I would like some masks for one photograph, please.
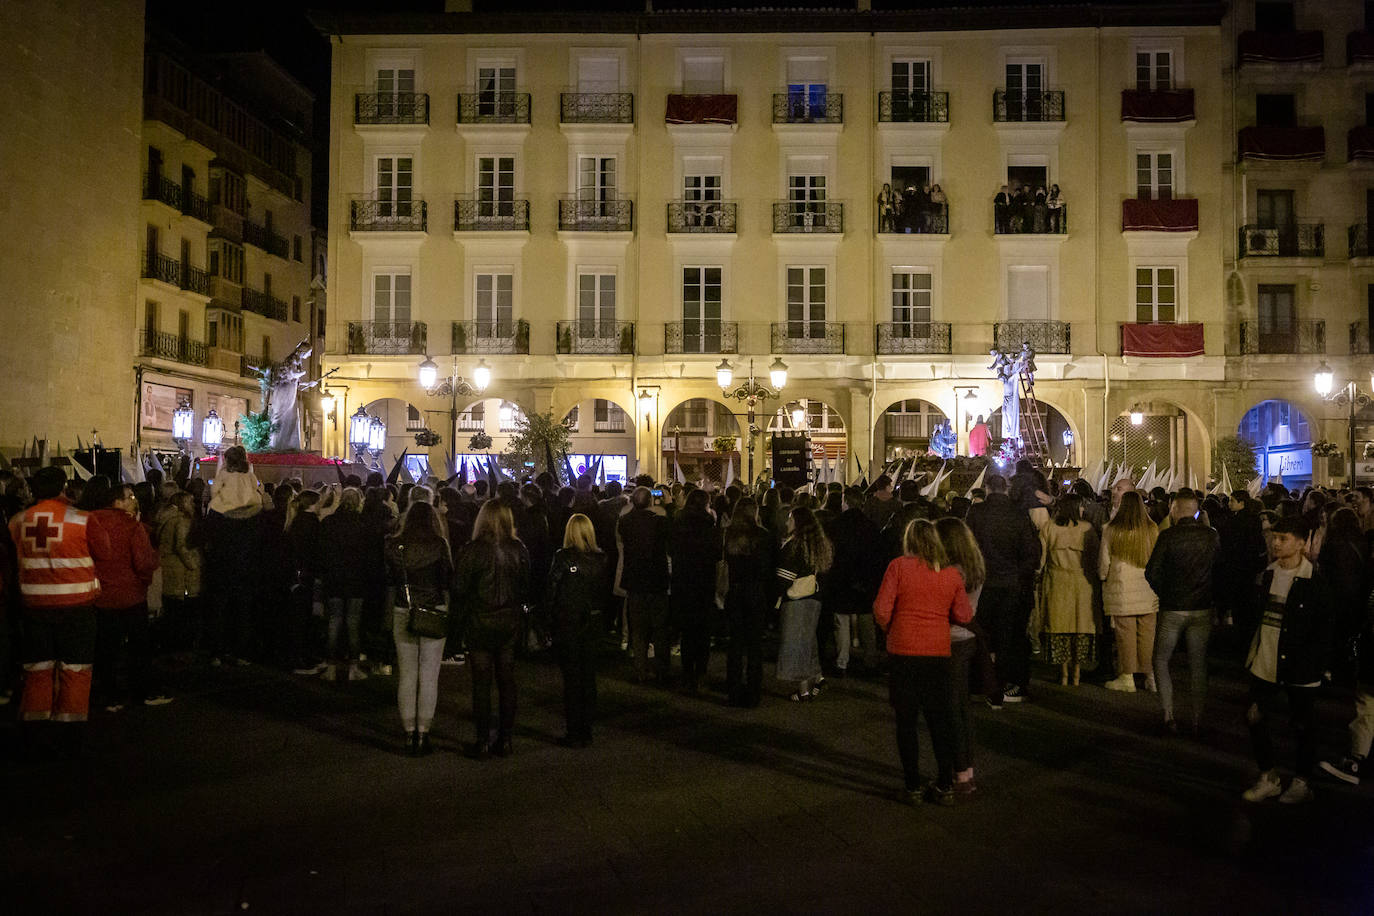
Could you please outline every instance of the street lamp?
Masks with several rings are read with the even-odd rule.
[[[1141,426],[1144,421],[1144,416],[1143,411],[1139,405],[1131,407],[1129,418],[1132,425],[1137,426]]]
[[[1349,459],[1349,486],[1353,489],[1356,484],[1356,459],[1355,452],[1356,430],[1356,416],[1358,411],[1374,402],[1370,397],[1359,392],[1356,381],[1352,378],[1345,382],[1341,388],[1333,392],[1334,382],[1334,372],[1323,359],[1314,376],[1314,388],[1323,399],[1338,405],[1347,407],[1347,428]],[[1374,372],[1370,379],[1371,388],[1374,389]]]
[[[792,407],[790,413],[790,417],[793,428],[799,430],[805,428],[807,419],[806,409],[799,403]]]
[[[369,421],[369,449],[376,455],[380,456],[385,450],[387,424],[380,417],[372,416]]]
[[[754,464],[755,438],[760,431],[755,424],[756,409],[761,401],[780,397],[787,380],[787,365],[776,357],[769,370],[769,380],[773,383],[771,388],[763,385],[755,379],[753,360],[750,360],[748,380],[731,390],[730,385],[733,380],[733,369],[727,360],[723,360],[717,371],[717,382],[726,382],[720,386],[725,397],[745,402],[747,406],[748,434],[747,440],[748,462],[748,481],[751,486],[754,479]]]
[[[438,376],[438,365],[427,356],[418,366],[418,382],[430,397],[448,397],[450,401],[450,419],[449,430],[456,450],[458,427],[458,417],[457,400],[459,396],[479,395],[486,390],[491,380],[491,370],[482,359],[473,370],[471,383],[458,373],[457,356],[454,357],[450,374],[441,380]]]
[[[357,459],[361,461],[365,452],[369,451],[371,440],[371,423],[373,418],[369,416],[363,406],[359,406],[357,412],[349,417],[349,443],[356,453]]]
[[[194,416],[194,411],[187,400],[183,400],[181,404],[173,412],[173,423],[172,430],[174,439],[182,451],[186,451],[193,436]]]
[[[224,425],[222,419],[218,416],[216,411],[212,408],[204,419],[202,425],[202,443],[206,450],[207,454],[214,455],[218,453],[223,441]]]

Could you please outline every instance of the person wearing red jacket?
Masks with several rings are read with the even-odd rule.
[[[923,792],[925,801],[943,805],[954,805],[955,734],[950,690],[951,624],[967,625],[974,617],[959,570],[950,565],[935,526],[926,519],[915,519],[907,526],[903,538],[903,555],[890,562],[873,607],[875,623],[884,631],[889,659],[889,693],[895,716],[898,749],[905,777],[905,799],[913,803],[922,797],[919,763],[918,718],[923,711],[929,728],[938,770],[937,779]]]
[[[160,691],[150,689],[151,655],[147,593],[160,562],[159,555],[152,545],[146,530],[137,517],[138,503],[130,486],[121,484],[112,487],[101,501],[102,506],[90,514],[87,529],[88,544],[102,590],[94,602],[97,609],[97,625],[95,693],[108,711],[117,712],[124,706],[117,684],[120,667],[127,667],[128,694],[133,701],[151,705],[163,705],[171,699]]]
[[[88,718],[96,629],[94,601],[100,589],[87,543],[87,514],[76,509],[62,497],[67,477],[61,467],[47,466],[35,472],[30,485],[37,503],[12,518],[8,527],[17,550],[18,582],[24,617],[24,686],[19,715],[24,722],[84,723]],[[70,731],[64,736],[75,751],[80,733]]]

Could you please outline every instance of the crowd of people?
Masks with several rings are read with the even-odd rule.
[[[884,183],[877,197],[879,233],[907,233],[940,234],[948,232],[948,200],[940,185],[927,183],[921,184],[899,182],[895,190],[890,183]]]
[[[996,234],[1047,233],[1056,234],[1065,231],[1065,200],[1058,185],[1038,186],[1033,190],[1029,185],[1011,188],[1004,183],[994,196],[994,221]]]
[[[1110,667],[1107,690],[1156,693],[1162,734],[1205,736],[1209,639],[1217,626],[1245,635],[1249,698],[1244,713],[1259,774],[1246,800],[1308,801],[1316,769],[1357,785],[1374,735],[1374,672],[1370,592],[1374,494],[1370,489],[1220,493],[1140,491],[1126,478],[1099,494],[1083,479],[1055,485],[1025,460],[1010,477],[988,473],[981,489],[927,498],[919,482],[879,476],[871,485],[657,487],[651,477],[597,486],[587,474],[565,485],[547,471],[527,481],[389,483],[377,473],[307,487],[298,479],[265,485],[238,446],[225,451],[209,482],[183,471],[130,485],[99,476],[71,481],[60,467],[1,473],[4,623],[0,630],[0,698],[9,703],[22,668],[18,714],[36,754],[74,749],[92,706],[113,716],[134,704],[170,704],[164,678],[181,668],[267,664],[345,684],[370,677],[395,678],[403,747],[413,756],[429,755],[443,665],[465,663],[470,671],[473,733],[464,750],[476,760],[511,755],[517,714],[516,653],[550,650],[562,672],[566,731],[559,744],[580,749],[594,741],[598,668],[618,639],[636,682],[709,695],[712,647],[726,645],[723,702],[747,709],[763,702],[765,642],[775,633],[777,694],[800,707],[830,693],[830,680],[867,675],[887,680],[906,799],[948,805],[975,792],[973,698],[998,711],[1031,699],[1033,659],[1048,663],[1064,688],[1080,688],[1084,671]],[[1319,761],[1314,709],[1317,691],[1328,683],[1353,689],[1355,714],[1345,752]],[[1296,745],[1291,779],[1282,781],[1272,732],[1285,699]],[[1190,668],[1185,715],[1177,701],[1170,663],[1181,642]],[[937,772],[921,778],[918,732],[925,718]]]

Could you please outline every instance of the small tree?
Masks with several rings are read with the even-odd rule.
[[[269,411],[265,408],[259,413],[248,412],[240,418],[240,439],[243,446],[248,452],[261,452],[267,449],[273,435],[278,429],[280,424],[271,422]]]
[[[1228,476],[1233,488],[1242,488],[1256,475],[1256,458],[1253,446],[1247,441],[1238,436],[1232,435],[1219,438],[1214,449],[1212,473],[1216,480],[1222,480],[1224,470]]]
[[[570,448],[570,432],[567,424],[554,418],[553,411],[549,410],[542,413],[522,414],[515,420],[515,429],[506,448],[501,454],[502,463],[517,473],[525,469],[526,463],[533,461],[536,472],[553,469],[547,467],[547,456],[563,454]]]

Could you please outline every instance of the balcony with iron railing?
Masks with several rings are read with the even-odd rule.
[[[1363,222],[1354,224],[1348,227],[1348,256],[1352,259],[1374,257],[1374,253],[1371,253],[1370,237],[1368,224]]]
[[[267,293],[249,288],[244,288],[241,297],[241,310],[254,313],[273,320],[286,321],[287,317],[287,306],[286,302]]]
[[[632,124],[634,120],[634,95],[628,92],[561,92],[560,97],[560,123],[565,124],[602,123],[619,124]]]
[[[1324,224],[1316,221],[1296,221],[1284,227],[1248,225],[1240,227],[1239,254],[1241,258],[1263,257],[1318,258],[1324,257]]]
[[[354,232],[425,232],[427,228],[427,215],[426,202],[422,199],[394,200],[380,200],[373,198],[360,198],[350,201],[350,230]]]
[[[139,332],[140,338],[140,355],[165,359],[189,365],[204,366],[208,363],[205,343],[170,333],[162,332],[151,329],[144,329]]]
[[[878,211],[876,215],[878,222],[877,232],[881,234],[924,234],[943,235],[949,233],[949,210],[947,202],[932,202],[926,201],[912,205],[905,204],[900,197],[890,212]]]
[[[880,355],[951,355],[951,324],[946,322],[913,322],[889,322],[877,324],[875,330],[875,350]]]
[[[667,233],[672,234],[720,233],[728,234],[737,232],[737,204],[732,201],[672,201],[667,204]]]
[[[244,243],[252,245],[270,254],[286,260],[289,255],[289,244],[286,238],[273,232],[269,227],[245,219],[242,228],[242,238]]]
[[[209,277],[209,293],[213,304],[219,307],[227,308],[233,311],[241,310],[242,292],[242,284],[221,276],[212,274]]]
[[[181,265],[180,261],[157,252],[146,252],[143,258],[142,277],[165,283],[175,287],[180,287],[181,277]]]
[[[1272,323],[1256,321],[1241,321],[1239,329],[1240,352],[1245,355],[1297,355],[1326,354],[1325,321],[1318,319],[1292,319],[1285,323]]]
[[[455,355],[478,354],[502,354],[525,355],[529,353],[530,330],[528,321],[521,319],[508,320],[479,320],[455,321],[451,323],[451,353]]]
[[[1068,322],[1043,320],[1011,320],[993,323],[994,345],[1004,352],[1020,348],[1023,343],[1028,344],[1038,354],[1071,354],[1071,327]]]
[[[665,341],[664,352],[670,354],[733,354],[738,352],[738,323],[721,321],[717,319],[689,319],[684,321],[670,322],[665,325]]]
[[[635,351],[635,322],[629,321],[601,320],[590,319],[586,320],[560,321],[556,324],[557,354],[582,355],[586,354],[609,355],[633,355]]]
[[[371,321],[367,322],[349,322],[347,328],[346,353],[353,355],[424,355],[427,351],[427,331],[425,323],[404,321]]]
[[[808,321],[797,320],[771,324],[770,344],[772,352],[795,354],[843,354],[845,350],[845,326],[842,322]]]
[[[186,262],[182,262],[180,266],[180,288],[189,292],[208,297],[210,293],[210,277],[206,271],[192,266]]]
[[[1370,332],[1374,328],[1368,320],[1360,320],[1349,324],[1349,352],[1353,355],[1366,355],[1374,353],[1374,337]]]
[[[878,92],[878,122],[885,123],[945,124],[949,122],[949,93],[945,91],[922,91],[895,90]]]
[[[524,199],[496,200],[473,195],[463,195],[455,199],[454,212],[454,232],[506,232],[529,231],[529,201]]]
[[[1014,202],[1006,206],[994,204],[994,235],[1062,235],[1068,232],[1067,207],[1061,201],[1058,207],[1051,207],[1047,201]]]
[[[429,99],[427,93],[407,92],[388,93],[359,93],[355,95],[355,125],[390,125],[427,126],[429,122]]]
[[[560,231],[627,232],[633,231],[633,200],[621,198],[597,199],[583,199],[570,197],[560,199],[558,210],[558,226]]]
[[[827,91],[821,93],[792,92],[774,93],[772,97],[772,119],[774,124],[841,124],[843,120],[843,93]]]
[[[843,206],[842,202],[779,200],[772,203],[772,231],[776,234],[838,234],[843,232]]]
[[[1055,123],[1065,121],[1065,93],[1061,90],[1027,91],[998,88],[994,91],[993,122],[1004,123]]]
[[[144,174],[143,193],[143,199],[160,202],[179,211],[182,204],[182,188],[180,184],[161,174],[152,172]]]
[[[459,94],[457,98],[457,125],[527,124],[531,124],[531,97],[528,93],[486,91],[480,90]]]

